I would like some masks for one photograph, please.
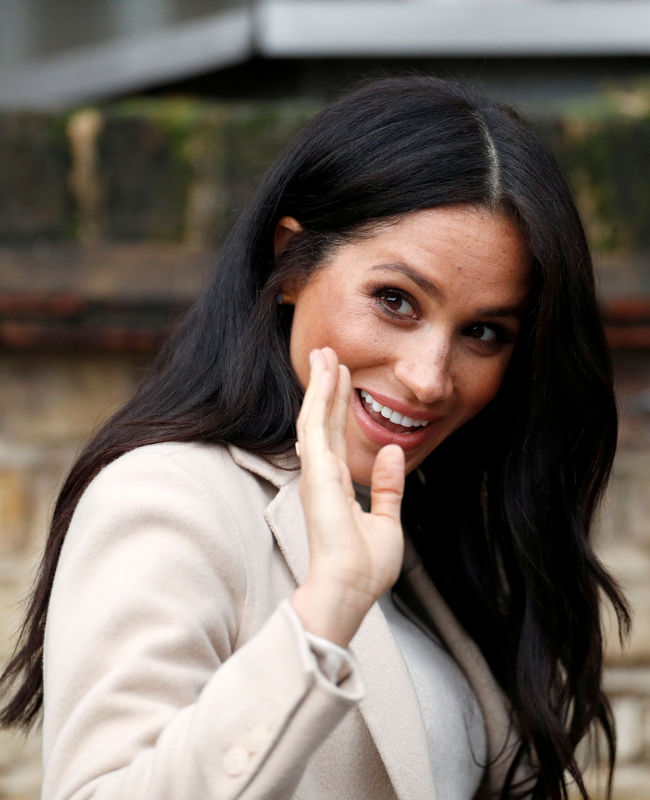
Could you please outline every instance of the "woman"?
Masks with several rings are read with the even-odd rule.
[[[517,115],[455,85],[426,77],[381,80],[348,94],[313,120],[274,167],[225,244],[214,278],[163,351],[137,395],[106,425],[81,456],[63,487],[21,644],[3,679],[19,685],[4,707],[4,723],[32,723],[44,699],[45,798],[376,798],[565,797],[570,779],[586,797],[574,750],[597,722],[614,752],[611,712],[600,687],[602,666],[599,591],[605,591],[626,628],[625,602],[590,550],[589,529],[613,459],[617,426],[610,367],[596,306],[589,254],[578,215],[552,158]]]

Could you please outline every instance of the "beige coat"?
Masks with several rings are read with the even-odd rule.
[[[285,458],[285,470],[239,448],[168,443],[135,449],[103,469],[83,495],[68,531],[54,583],[46,627],[44,667],[44,800],[289,800],[434,800],[435,794],[422,719],[408,672],[379,607],[375,603],[350,645],[359,666],[337,687],[322,675],[287,599],[308,573],[308,548],[295,460]],[[437,629],[468,678],[480,702],[487,729],[490,761],[482,794],[500,786],[514,737],[503,751],[510,725],[503,697],[476,646],[462,630],[416,560],[412,562],[400,590],[417,598],[428,626]]]

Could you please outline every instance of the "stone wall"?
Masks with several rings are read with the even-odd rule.
[[[0,662],[6,661],[21,613],[19,604],[31,582],[56,493],[63,476],[88,434],[130,395],[174,315],[200,287],[220,239],[249,194],[251,186],[287,135],[314,110],[303,104],[214,105],[182,101],[137,101],[55,117],[29,114],[0,116],[0,169],[5,187],[0,198]],[[650,800],[650,320],[647,299],[650,294],[650,195],[645,167],[650,149],[650,92],[641,87],[635,93],[607,91],[600,102],[539,124],[569,174],[594,243],[615,359],[619,401],[622,414],[621,445],[598,531],[598,550],[628,593],[636,615],[628,650],[621,654],[611,622],[608,627],[606,686],[619,724],[620,754],[615,800]],[[40,779],[38,736],[0,733],[0,800],[36,800]],[[598,769],[591,770],[590,781],[598,783]]]

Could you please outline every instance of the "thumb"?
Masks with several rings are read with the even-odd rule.
[[[395,443],[382,448],[377,455],[373,467],[371,479],[371,514],[388,517],[400,521],[400,512],[405,480],[405,460],[403,450]]]

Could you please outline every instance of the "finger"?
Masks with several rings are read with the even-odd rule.
[[[405,460],[403,450],[397,445],[392,444],[384,447],[378,453],[373,466],[371,481],[371,511],[373,515],[389,517],[399,522],[400,518],[401,503],[404,491],[405,473]]]
[[[337,354],[333,348],[326,346],[321,351],[328,369],[336,371],[339,363]]]
[[[309,378],[296,424],[298,436],[300,438],[305,421],[309,417],[314,398],[318,391],[319,377],[323,369],[323,361],[319,356],[319,351],[313,349],[309,356],[310,369]]]
[[[309,404],[301,421],[300,434],[300,446],[303,463],[308,460],[318,464],[320,469],[324,467],[323,459],[330,451],[328,427],[328,420],[336,382],[335,374],[329,369],[325,356],[321,351],[316,351],[313,361],[314,383]]]
[[[325,427],[331,449],[344,465],[346,462],[346,453],[345,430],[348,413],[349,401],[351,392],[349,370],[344,366],[339,364],[338,357],[334,349],[328,346],[322,350],[328,369],[331,369],[336,379],[336,386],[331,402],[328,416],[325,421]],[[352,496],[354,492],[350,479],[348,480],[349,486],[349,492]]]
[[[339,364],[337,374],[337,383],[330,416],[330,439],[332,448],[335,454],[344,462],[346,461],[346,427],[351,394],[351,384],[349,371],[347,367]]]
[[[323,422],[328,441],[331,448],[331,421],[331,416],[336,394],[336,388],[338,384],[338,369],[339,365],[337,353],[330,347],[325,347],[320,351],[325,361],[325,369],[332,374],[334,381],[334,390],[330,398],[326,409],[326,413]]]

